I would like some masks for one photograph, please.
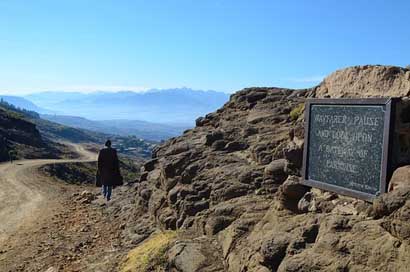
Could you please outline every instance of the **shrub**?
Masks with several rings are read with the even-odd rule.
[[[303,103],[301,104],[300,104],[293,109],[290,113],[290,117],[292,121],[295,121],[296,120],[303,114],[304,110],[304,103]]]
[[[121,272],[135,272],[158,271],[166,271],[167,256],[166,253],[169,248],[176,237],[176,231],[166,231],[166,232],[153,233],[150,237],[134,249],[130,251],[121,266],[120,269]]]

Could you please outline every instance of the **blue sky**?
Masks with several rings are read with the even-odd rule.
[[[0,0],[0,92],[12,94],[49,90],[138,90],[150,88],[169,88],[185,86],[197,89],[210,89],[229,92],[252,86],[310,87],[318,83],[324,76],[337,69],[352,65],[379,64],[406,66],[410,63],[410,29],[408,25],[409,1],[358,0],[354,1],[318,0],[314,1],[208,0],[115,1],[97,0]]]

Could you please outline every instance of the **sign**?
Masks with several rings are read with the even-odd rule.
[[[303,184],[366,200],[370,200],[386,191],[386,182],[388,166],[391,106],[391,99],[311,99],[306,101],[305,110],[305,140],[303,168]]]

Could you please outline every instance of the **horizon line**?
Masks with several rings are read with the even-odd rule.
[[[215,92],[229,94],[236,91],[223,91],[211,89],[199,89],[183,86],[179,87],[163,88],[121,88],[117,89],[101,88],[90,89],[76,88],[61,88],[38,90],[28,90],[24,89],[16,90],[0,90],[0,95],[23,96],[40,93],[80,93],[84,94],[103,93],[120,93],[124,92],[141,93],[146,93],[152,91],[156,91],[179,90],[185,90],[183,89],[194,91],[211,92]]]

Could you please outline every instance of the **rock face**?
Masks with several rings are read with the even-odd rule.
[[[227,201],[245,196],[252,195],[257,191],[261,195],[272,197],[277,188],[288,176],[290,172],[298,170],[286,160],[285,156],[294,126],[289,120],[289,113],[293,108],[302,103],[307,92],[301,91],[295,96],[292,90],[278,89],[248,89],[240,92],[232,96],[230,101],[218,112],[209,114],[200,120],[199,125],[195,129],[188,131],[182,136],[169,141],[154,151],[154,160],[147,162],[144,167],[145,173],[139,189],[141,193],[148,188],[152,191],[152,196],[146,204],[146,208],[155,216],[158,223],[167,228],[188,228],[194,225],[207,224],[207,218],[202,218],[203,222],[195,222],[213,207],[221,206],[225,207]],[[225,214],[221,214],[224,218],[213,219],[215,226],[209,228],[221,230],[225,228],[238,217],[231,212]]]
[[[195,128],[185,132],[182,136],[172,139],[155,149],[152,160],[146,163],[136,190],[137,209],[147,212],[159,228],[191,233],[192,239],[183,241],[169,252],[168,261],[175,271],[187,271],[194,267],[198,271],[405,271],[410,264],[406,254],[410,248],[409,198],[410,190],[408,186],[402,186],[383,196],[373,204],[306,187],[300,184],[300,173],[303,144],[303,114],[296,114],[307,97],[345,97],[404,96],[410,92],[409,72],[403,68],[379,66],[360,66],[338,71],[326,78],[320,86],[307,90],[294,90],[274,88],[250,88],[235,93],[224,107],[197,120]],[[211,264],[204,262],[207,256],[213,260]],[[183,257],[197,259],[184,262]]]
[[[394,66],[383,66],[379,65],[375,66],[369,65],[357,66],[336,71],[326,78],[324,80],[316,90],[316,95],[319,97],[332,97],[336,98],[349,97],[399,97],[408,96],[410,93],[410,70],[408,69]]]

